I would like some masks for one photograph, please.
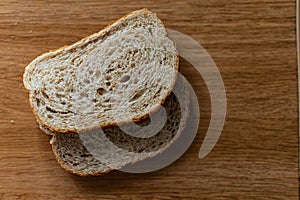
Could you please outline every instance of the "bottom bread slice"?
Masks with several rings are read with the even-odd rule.
[[[101,139],[94,143],[92,149],[87,147],[80,134],[88,134],[91,139],[92,143],[99,134],[96,130],[90,133],[70,134],[50,133],[53,135],[51,141],[53,151],[57,160],[63,169],[71,173],[82,176],[97,176],[102,175],[111,171],[114,169],[119,169],[125,166],[156,155],[162,152],[170,146],[180,135],[186,125],[189,113],[188,109],[190,99],[188,90],[182,90],[181,97],[181,103],[173,92],[163,106],[166,112],[166,120],[161,129],[158,133],[150,137],[141,138],[133,136],[124,132],[122,128],[118,127],[105,128],[102,132],[109,141],[118,148],[113,148],[108,144],[103,144],[106,140]],[[153,124],[157,118],[159,121],[162,113],[157,112],[152,117],[141,122],[137,123],[140,127],[146,127],[153,119]],[[96,156],[100,154],[102,155],[100,157]]]

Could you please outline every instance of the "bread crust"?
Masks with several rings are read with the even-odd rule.
[[[78,47],[83,46],[92,42],[111,33],[114,29],[116,27],[121,24],[126,20],[128,16],[134,16],[140,14],[148,14],[152,12],[145,8],[140,10],[134,11],[127,14],[119,19],[108,24],[105,28],[98,32],[86,37],[71,45],[67,45],[62,47],[55,50],[51,50],[38,57],[26,67],[25,72],[23,76],[23,80],[26,89],[30,90],[30,105],[34,115],[38,123],[48,130],[52,132],[59,133],[80,133],[100,128],[108,128],[117,126],[121,124],[124,124],[132,122],[140,122],[150,117],[148,116],[155,112],[159,109],[160,105],[164,105],[166,101],[171,94],[171,91],[175,84],[176,80],[178,76],[179,62],[179,56],[177,50],[175,49],[176,53],[175,76],[174,80],[170,80],[172,81],[170,89],[165,96],[164,96],[159,104],[153,106],[152,110],[148,113],[144,115],[137,115],[134,119],[130,120],[121,121],[117,123],[113,122],[102,124],[98,126],[94,126],[79,130],[73,129],[62,129],[48,126],[43,120],[39,118],[38,114],[34,110],[34,108],[31,97],[33,91],[27,87],[26,79],[26,75],[31,67],[33,65],[44,60],[49,58],[54,57],[64,51],[73,51]],[[164,26],[162,21],[162,25]]]

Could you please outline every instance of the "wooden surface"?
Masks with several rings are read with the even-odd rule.
[[[0,199],[145,199],[167,199],[176,198],[201,199],[298,199],[298,129],[297,90],[296,44],[295,37],[295,0],[253,0],[237,1],[233,0],[181,1],[149,1],[142,3],[135,1],[130,2],[114,1],[17,1],[1,0],[0,5],[0,100]],[[199,132],[193,144],[181,158],[171,165],[161,170],[145,174],[131,174],[116,172],[97,178],[83,178],[71,175],[59,167],[52,154],[48,137],[39,130],[29,106],[27,93],[22,85],[22,76],[24,68],[31,60],[42,53],[76,41],[103,28],[107,24],[128,12],[145,7],[157,13],[167,27],[184,33],[201,43],[207,50],[218,66],[223,78],[227,93],[228,109],[225,126],[219,141],[211,153],[206,158],[199,160],[198,153],[207,129],[210,117],[210,102],[205,84],[188,63],[182,60],[181,65],[184,74],[192,84],[199,97],[201,112],[201,120]]]

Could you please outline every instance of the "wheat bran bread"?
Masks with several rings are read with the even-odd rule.
[[[34,114],[39,124],[48,130],[58,133],[77,133],[100,128],[110,127],[131,121],[138,122],[144,120],[151,113],[156,111],[165,101],[170,94],[176,79],[178,70],[178,54],[173,43],[167,36],[166,30],[160,19],[147,9],[143,9],[130,13],[102,30],[71,45],[44,54],[36,58],[26,67],[23,78],[25,88],[29,90],[29,100]]]

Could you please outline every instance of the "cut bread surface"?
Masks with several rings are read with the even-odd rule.
[[[177,76],[178,64],[178,56],[173,42],[168,39],[163,23],[150,11],[144,9],[129,14],[101,31],[70,46],[42,55],[31,62],[26,68],[24,75],[24,85],[29,90],[30,103],[38,122],[46,128],[57,133],[73,132],[77,133],[89,129],[102,128],[132,121],[140,121],[151,112],[155,112],[170,94]]]

